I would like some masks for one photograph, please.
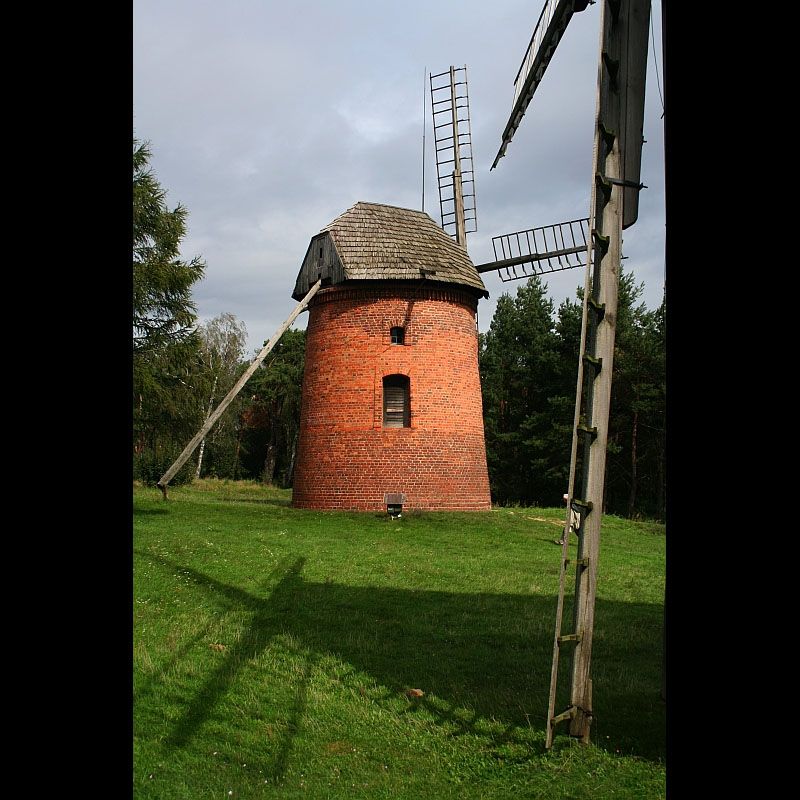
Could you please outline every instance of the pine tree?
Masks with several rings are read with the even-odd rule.
[[[560,437],[564,411],[559,342],[555,328],[553,303],[546,295],[546,287],[537,275],[518,288],[514,299],[505,293],[499,299],[489,332],[482,338],[480,366],[483,396],[487,459],[493,498],[497,503],[555,504],[566,487],[565,459],[568,468],[570,439],[554,444]]]
[[[134,451],[143,460],[143,454],[150,450],[151,471],[156,472],[168,461],[176,442],[191,434],[202,421],[203,408],[195,382],[199,341],[195,326],[196,316],[191,294],[192,287],[204,274],[205,265],[198,257],[186,262],[180,258],[180,244],[186,233],[186,210],[180,205],[170,211],[165,202],[166,195],[149,166],[151,152],[147,143],[141,143],[133,138],[133,261],[132,284],[133,316],[133,383]]]
[[[180,258],[180,243],[185,236],[187,211],[180,204],[170,211],[165,202],[166,193],[148,167],[151,152],[147,143],[140,143],[134,138],[133,163],[133,346],[135,354],[158,351],[186,340],[193,332],[196,319],[195,308],[191,295],[192,286],[204,276],[205,265],[197,256],[187,263]]]
[[[560,505],[562,494],[567,491],[581,332],[583,287],[576,289],[578,302],[565,301],[559,306],[557,320],[553,325],[553,304],[545,295],[545,289],[538,275],[517,289],[516,298],[504,293],[499,299],[489,332],[480,337],[480,360],[487,456],[493,500],[498,503]],[[644,286],[636,285],[632,275],[622,271],[620,281],[606,471],[604,511],[630,517],[638,514],[665,519],[665,431],[665,368],[666,320],[665,302],[654,312],[638,302]],[[577,447],[576,480],[580,477],[582,448]]]
[[[664,519],[664,473],[666,381],[665,372],[666,345],[665,328],[665,304],[655,311],[648,311],[643,303],[637,304],[644,286],[635,284],[632,275],[623,273],[620,278],[619,310],[615,343],[614,374],[612,391],[605,501],[608,512],[630,517],[640,514]]]

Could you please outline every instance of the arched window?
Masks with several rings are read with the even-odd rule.
[[[383,426],[389,428],[397,428],[410,427],[409,388],[409,380],[408,376],[396,374],[383,377]]]
[[[400,345],[404,344],[404,327],[392,327],[390,331],[391,340],[391,344],[396,344]]]

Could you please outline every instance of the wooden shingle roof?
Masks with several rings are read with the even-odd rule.
[[[312,239],[296,282],[293,297],[300,301],[319,277],[331,285],[357,280],[429,280],[469,287],[481,296],[489,296],[480,276],[465,249],[457,244],[432,218],[423,212],[380,204],[358,202],[328,225]]]

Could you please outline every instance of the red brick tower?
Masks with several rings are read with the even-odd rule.
[[[488,294],[465,249],[457,244],[424,212],[359,202],[312,238],[292,296],[299,300],[320,277],[324,285],[309,304],[302,406],[292,505],[298,508],[374,511],[387,509],[387,504],[400,503],[404,509],[449,510],[488,510],[491,506],[483,427],[476,318],[478,299]]]

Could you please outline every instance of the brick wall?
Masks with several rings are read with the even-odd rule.
[[[372,289],[335,287],[318,292],[309,307],[301,421],[294,477],[293,507],[351,510],[385,510],[384,493],[401,492],[406,495],[405,509],[452,510],[483,510],[491,508],[483,428],[481,395],[477,359],[476,298],[456,288],[439,288],[429,283],[412,287],[388,283]],[[395,374],[408,375],[410,388],[410,428],[383,428],[383,377]],[[405,344],[391,345],[390,328],[404,327]]]

